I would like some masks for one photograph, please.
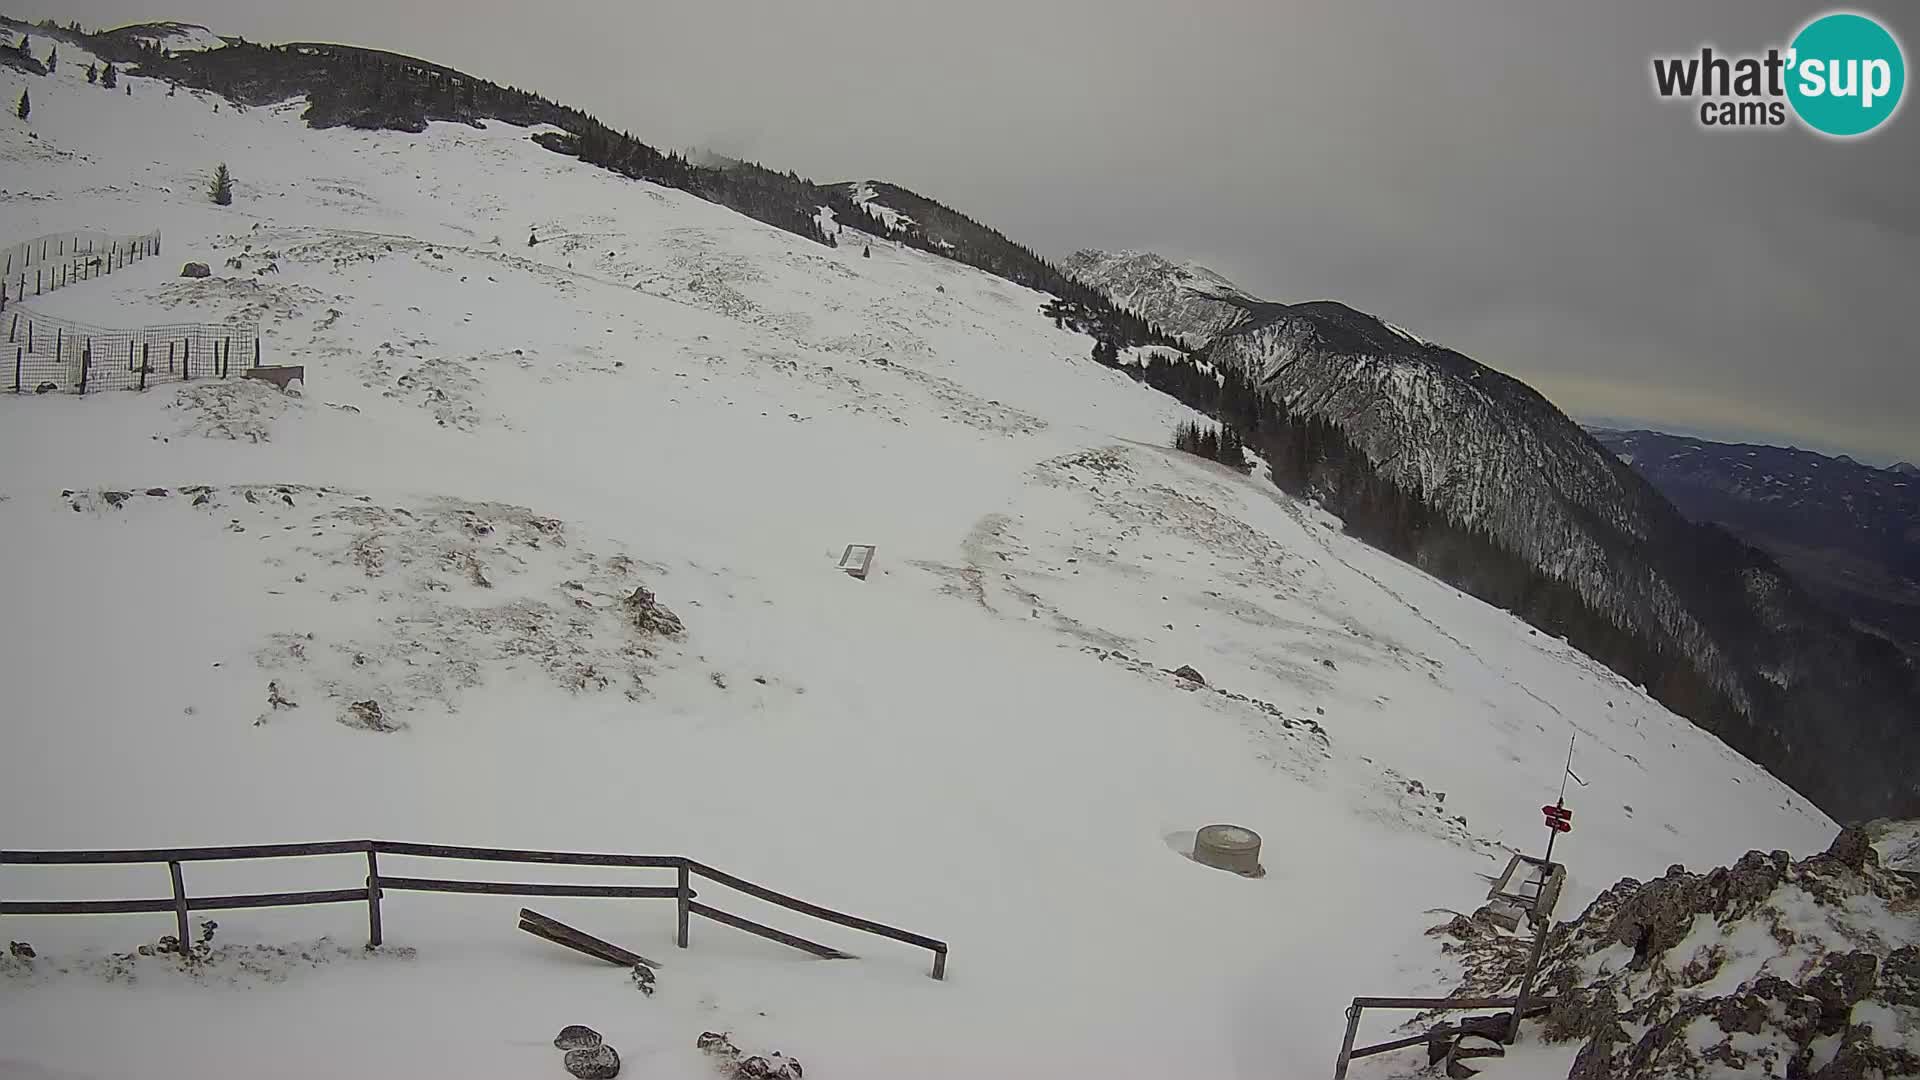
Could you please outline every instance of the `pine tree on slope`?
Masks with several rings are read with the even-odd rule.
[[[218,167],[209,188],[210,199],[216,204],[223,206],[231,205],[233,194],[233,180],[226,164],[222,162]]]

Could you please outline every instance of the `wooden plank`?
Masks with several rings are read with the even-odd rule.
[[[373,841],[374,849],[381,853],[436,858],[525,863],[666,868],[676,868],[685,860],[675,856],[578,853]]]
[[[856,959],[853,955],[719,910],[698,902],[688,902],[690,912],[807,952],[824,959]]]
[[[520,914],[519,929],[534,935],[605,961],[629,968],[638,965],[655,968],[661,966],[657,962],[588,934],[530,909],[522,908]]]
[[[935,939],[822,907],[778,893],[692,860],[688,860],[689,869],[694,873],[771,903],[830,922],[940,952],[947,950],[946,943]]]
[[[1416,997],[1356,997],[1352,1003],[1361,1008],[1424,1010],[1435,1009],[1513,1008],[1515,1000],[1509,997],[1420,998]]]
[[[570,897],[673,898],[678,896],[678,889],[673,887],[484,882],[480,881],[383,876],[380,880],[382,888],[391,890],[499,895]]]
[[[366,853],[368,865],[366,896],[369,908],[369,947],[380,947],[383,938],[380,905],[381,891],[381,879],[378,868],[376,852],[370,848]]]
[[[201,911],[339,903],[356,903],[366,901],[367,894],[364,888],[241,895],[190,899],[187,903],[188,910]]]
[[[0,901],[0,915],[108,914],[175,911],[175,901],[171,898],[135,900],[39,901]]]
[[[1374,1044],[1349,1051],[1347,1056],[1351,1059],[1356,1059],[1426,1043],[1437,1035],[1449,1036],[1456,1033],[1455,1029],[1443,1027],[1400,1039]]]
[[[350,841],[188,848],[85,850],[0,850],[0,865],[62,865],[175,862],[292,857],[365,852],[369,849],[371,841],[355,840]]]

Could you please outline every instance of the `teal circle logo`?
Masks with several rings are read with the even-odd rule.
[[[1792,56],[1787,93],[1794,110],[1804,123],[1825,135],[1845,137],[1868,133],[1886,121],[1898,108],[1904,88],[1904,58],[1893,35],[1873,19],[1854,13],[1833,13],[1814,20],[1801,29],[1791,43]]]

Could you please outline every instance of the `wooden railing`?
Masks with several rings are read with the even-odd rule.
[[[682,856],[578,853],[421,844],[372,839],[317,843],[159,849],[42,851],[0,850],[0,865],[166,864],[169,868],[172,896],[152,899],[51,901],[0,900],[0,915],[114,914],[173,911],[176,917],[180,949],[188,949],[191,912],[251,908],[363,902],[368,905],[369,946],[382,944],[381,895],[387,890],[496,895],[673,899],[678,903],[677,946],[688,948],[690,916],[697,915],[829,959],[851,959],[852,954],[749,920],[698,901],[690,881],[695,876],[806,916],[931,951],[933,979],[944,979],[948,947],[945,942],[793,898]],[[364,853],[368,871],[362,886],[344,889],[219,896],[190,896],[186,890],[182,865],[191,862],[287,858]],[[384,875],[379,862],[380,855],[527,864],[673,869],[677,877],[673,886],[642,886],[500,882]]]

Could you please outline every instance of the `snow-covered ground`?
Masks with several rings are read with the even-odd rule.
[[[65,230],[165,231],[166,255],[26,305],[97,325],[259,318],[269,361],[307,366],[298,398],[253,383],[163,385],[144,393],[0,397],[0,688],[0,847],[122,847],[354,838],[688,855],[791,894],[949,941],[945,983],[914,950],[723,895],[719,905],[860,955],[827,963],[709,922],[675,951],[671,903],[575,899],[531,904],[662,962],[658,993],[514,930],[515,899],[389,893],[384,951],[364,953],[365,910],[347,906],[224,913],[212,963],[185,974],[168,957],[113,958],[172,930],[168,914],[0,919],[39,956],[0,977],[0,1077],[561,1076],[553,1032],[589,1023],[644,1077],[711,1076],[693,1040],[709,1028],[804,1060],[810,1076],[1313,1076],[1329,1070],[1349,996],[1442,991],[1456,980],[1424,931],[1437,909],[1472,910],[1510,845],[1535,851],[1573,737],[1577,828],[1555,851],[1570,863],[1569,912],[1623,875],[1732,861],[1749,848],[1822,849],[1834,824],[1751,764],[1562,643],[1367,548],[1269,484],[1163,449],[1184,408],[1089,359],[1089,341],[1039,315],[1043,295],[889,242],[821,247],[681,193],[625,180],[538,148],[520,128],[435,125],[424,135],[305,130],[298,104],[248,110],[124,75],[132,96],[87,85],[80,50],[64,48],[56,76],[32,80],[33,119],[0,123],[0,242]],[[1,868],[0,894],[21,899],[166,895],[165,869]],[[347,858],[188,866],[191,892],[352,887],[365,867]],[[1203,868],[1175,850],[1215,820],[1259,830],[1267,876],[1254,881]],[[678,639],[636,633],[617,601],[643,584],[686,622]],[[867,581],[834,571],[844,544],[878,545]],[[238,179],[234,206],[211,206],[205,181],[221,160]],[[500,877],[512,868],[422,864],[422,875]],[[189,259],[216,268],[205,281],[172,276]],[[0,69],[6,101],[30,77]],[[540,870],[527,880],[609,880]]]

